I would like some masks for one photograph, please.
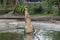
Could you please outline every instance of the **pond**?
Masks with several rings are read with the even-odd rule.
[[[34,35],[35,33],[34,40],[60,40],[60,24],[48,23],[39,23],[39,25],[35,25],[34,27],[35,31]]]
[[[22,28],[19,29],[20,28],[18,28],[16,29],[9,29],[5,30],[7,29],[3,30],[0,30],[0,40],[24,40],[24,30],[26,29]]]
[[[33,40],[60,40],[60,31],[47,30],[43,29],[44,30],[40,30],[40,32],[38,32],[33,36]],[[20,34],[15,32],[16,33],[10,33],[12,32],[8,33],[10,32],[3,33],[5,32],[1,33],[0,31],[0,40],[24,40],[24,35]],[[22,33],[21,31],[20,33]]]
[[[40,23],[37,22],[36,23],[35,22],[32,22],[32,25],[33,25],[35,31],[31,35],[33,35],[31,36],[32,37],[32,40],[60,40],[60,24],[42,23],[40,22]],[[0,40],[26,40],[26,37],[25,36],[26,36],[26,34],[24,33],[25,32],[24,26],[25,26],[25,23],[24,22],[20,22],[19,26],[20,25],[20,27],[22,27],[23,24],[23,28],[19,28],[19,27],[15,29],[8,29],[7,30],[5,29],[6,27],[3,26],[0,24],[0,27],[2,26],[2,28],[0,28]],[[11,24],[10,26],[14,27]],[[30,35],[27,35],[27,36],[30,36]],[[2,30],[3,28],[4,30]],[[14,22],[15,23],[15,22]],[[2,24],[3,24],[3,23]],[[35,23],[35,24],[34,23]],[[38,25],[39,24],[39,25]],[[4,27],[4,28],[3,27]]]
[[[60,40],[60,31],[48,30],[47,30],[43,29],[45,30],[40,30],[40,33],[36,35],[38,36],[35,36],[34,40]]]

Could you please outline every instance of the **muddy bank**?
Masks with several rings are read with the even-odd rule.
[[[30,20],[35,21],[48,21],[53,20],[60,21],[60,17],[58,16],[53,17],[55,16],[35,16],[30,18],[32,19]],[[25,21],[25,17],[24,16],[20,16],[10,15],[11,16],[4,15],[0,15],[0,19],[17,19],[21,21]]]
[[[48,21],[53,20],[60,21],[60,17],[56,16],[56,17],[49,16],[51,17],[47,16],[36,17],[38,16],[34,17],[31,17],[31,20],[34,21]]]
[[[60,30],[60,24],[58,23],[54,23],[42,22],[32,22],[30,23],[34,26],[33,27],[40,29],[38,28],[43,29],[49,29],[56,30],[56,29]],[[6,29],[7,27],[7,29],[10,28],[17,28],[17,26],[20,27],[25,27],[25,22],[23,21],[24,22],[19,21],[21,22],[16,22],[4,23],[0,23],[0,27],[1,25],[0,29]],[[10,27],[8,27],[8,26],[9,26]]]

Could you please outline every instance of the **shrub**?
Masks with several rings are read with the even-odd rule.
[[[43,10],[42,6],[38,5],[34,5],[30,7],[30,9],[32,12],[33,13],[38,13],[43,11]]]
[[[18,12],[23,14],[24,13],[24,9],[29,7],[27,6],[29,5],[18,5],[17,9],[18,11]]]
[[[42,12],[42,6],[37,6],[34,8],[34,12]]]

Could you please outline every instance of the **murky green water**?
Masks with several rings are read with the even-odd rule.
[[[37,37],[36,36],[34,40],[60,40],[60,31],[53,31],[53,30],[40,30],[41,33],[40,34],[37,34],[38,36]],[[37,38],[37,37],[39,37]],[[39,38],[39,39],[38,38]]]
[[[23,40],[23,35],[21,35],[16,33],[12,33],[6,32],[8,33],[0,33],[0,40]]]
[[[33,36],[32,36],[33,40],[60,40],[60,31],[56,31],[56,30],[55,31],[54,30],[39,29],[39,30],[36,29],[37,32],[36,32],[32,34]],[[25,37],[25,34],[23,34],[24,33],[24,29],[21,30],[21,29],[8,30],[8,31],[6,30],[6,31],[0,31],[0,40],[24,40]],[[34,34],[34,35],[33,34]],[[25,39],[26,40],[26,39]]]
[[[21,29],[16,28],[18,29],[14,29],[6,30],[0,30],[0,40],[24,40],[24,30],[26,29],[20,28]]]

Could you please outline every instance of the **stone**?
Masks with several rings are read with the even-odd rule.
[[[0,30],[8,29],[8,23],[0,23]]]
[[[18,23],[14,22],[10,22],[9,24],[9,28],[13,29],[11,28],[17,28]]]

